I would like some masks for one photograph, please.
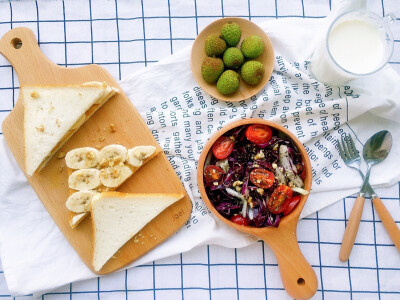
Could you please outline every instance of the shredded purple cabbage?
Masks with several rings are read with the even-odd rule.
[[[243,197],[247,202],[247,207],[245,216],[250,226],[261,227],[278,227],[283,214],[274,214],[268,210],[267,202],[272,193],[279,183],[276,178],[271,188],[261,189],[253,184],[249,179],[251,171],[255,168],[260,168],[265,169],[275,174],[275,168],[282,168],[279,161],[279,146],[286,145],[288,149],[290,165],[296,175],[302,172],[303,166],[301,155],[291,139],[273,130],[272,138],[268,142],[258,145],[251,142],[246,138],[245,133],[246,125],[234,129],[224,135],[232,137],[235,142],[233,151],[227,158],[229,169],[225,172],[215,182],[208,182],[204,179],[205,188],[209,199],[219,213],[229,220],[235,215],[242,214],[243,204]],[[226,191],[227,187],[244,196],[238,197],[232,195]],[[210,161],[210,165],[215,165],[218,160],[211,153],[212,157]],[[262,151],[263,155],[256,157]],[[248,214],[251,209],[252,213]]]

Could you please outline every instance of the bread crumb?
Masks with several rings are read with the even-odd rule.
[[[81,96],[83,95],[82,92],[78,92],[78,95]]]
[[[105,139],[104,135],[103,137],[102,135],[99,139],[100,142],[103,142]]]
[[[116,130],[116,128],[114,124],[112,123],[108,126],[110,127],[110,130],[113,134]]]
[[[103,128],[103,131],[106,131],[106,128]]]
[[[144,243],[145,242],[141,242],[142,246]]]
[[[38,92],[34,91],[32,92],[31,92],[30,96],[35,99],[39,97],[39,96]]]
[[[96,145],[95,148],[97,149],[101,149],[102,148],[101,145]]]
[[[66,153],[62,151],[61,150],[58,154],[57,158],[60,159],[65,157],[66,155]]]
[[[61,123],[59,119],[56,119],[56,123],[59,128],[61,124]]]
[[[41,127],[36,127],[36,131],[37,130],[41,132],[44,132],[44,125],[39,126]]]
[[[64,166],[59,166],[59,173],[62,173],[64,169]]]
[[[94,136],[92,140],[94,143],[96,140],[96,138]]]

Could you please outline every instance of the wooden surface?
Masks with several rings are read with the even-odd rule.
[[[114,96],[85,123],[60,150],[66,152],[72,149],[85,146],[100,147],[114,143],[123,145],[128,148],[140,145],[158,145],[141,117],[132,104],[109,73],[99,66],[93,65],[77,68],[66,68],[58,66],[47,59],[38,47],[36,39],[33,33],[30,29],[20,27],[12,30],[5,34],[0,41],[0,52],[14,67],[18,75],[20,85],[37,84],[57,85],[62,84],[79,84],[89,81],[105,81],[111,86],[118,88],[121,92]],[[165,240],[179,229],[189,217],[191,212],[191,202],[184,188],[165,155],[161,154],[141,168],[118,189],[121,192],[146,192],[184,193],[185,197],[168,208],[145,227],[141,232],[144,238],[138,243],[134,243],[132,239],[117,252],[114,258],[109,261],[98,274],[106,274],[117,270],[138,258]],[[92,233],[91,229],[90,218],[86,218],[76,229],[71,229],[68,220],[68,211],[65,206],[68,195],[67,172],[64,159],[58,159],[56,154],[44,168],[41,172],[27,178],[45,207],[64,235],[88,267],[94,272],[91,263]],[[2,123],[3,134],[8,145],[22,170],[24,169],[23,108],[22,99],[19,99],[14,108]],[[109,127],[111,123],[115,124],[116,132],[112,133]],[[18,50],[15,46],[22,40],[22,46]],[[104,142],[99,141],[100,137],[105,137]]]
[[[400,252],[400,230],[398,226],[396,224],[391,215],[379,197],[375,197],[377,198],[372,199],[373,205],[376,210],[377,211],[386,230],[398,251]]]
[[[205,146],[199,159],[197,178],[200,192],[203,199],[208,208],[222,221],[228,225],[238,230],[251,234],[264,240],[270,247],[277,258],[282,281],[285,289],[290,296],[296,299],[309,299],[316,293],[318,285],[317,279],[314,271],[301,252],[297,240],[296,234],[298,219],[306,201],[308,195],[302,195],[299,203],[293,211],[289,215],[282,218],[278,228],[271,227],[259,228],[248,226],[242,226],[234,223],[219,214],[208,198],[204,188],[203,175],[204,166],[206,158],[213,144],[221,135],[234,128],[242,125],[251,124],[264,124],[282,132],[292,139],[300,152],[305,166],[306,174],[304,185],[304,189],[311,191],[312,175],[311,164],[306,151],[300,141],[289,131],[285,128],[272,122],[260,119],[244,119],[232,123],[219,130],[208,142]]]
[[[201,88],[216,99],[227,101],[239,101],[249,98],[262,90],[267,83],[272,73],[275,59],[272,44],[268,37],[262,29],[254,23],[242,18],[224,18],[213,22],[203,29],[196,39],[192,47],[191,56],[191,68],[195,79]],[[258,85],[249,85],[240,78],[240,86],[238,91],[230,95],[223,95],[218,92],[216,85],[216,83],[212,84],[206,82],[203,78],[201,72],[201,65],[203,61],[207,56],[205,52],[205,41],[208,35],[213,34],[220,34],[220,28],[229,21],[236,22],[240,27],[242,32],[241,39],[237,47],[239,50],[243,39],[251,35],[257,35],[263,39],[264,43],[264,51],[259,57],[252,59],[263,63],[265,70],[264,76]]]
[[[361,220],[365,199],[363,196],[358,196],[354,204],[349,217],[348,220],[343,237],[339,255],[339,259],[343,262],[345,262],[349,259],[358,231],[359,225]]]

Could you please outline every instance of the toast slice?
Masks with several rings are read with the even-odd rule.
[[[71,175],[78,170],[90,170],[89,168],[100,169],[100,174],[104,174],[109,170],[113,170],[114,162],[113,162],[108,159],[101,159],[105,155],[101,155],[104,150],[109,153],[115,151],[123,149],[124,147],[120,145],[110,145],[103,148],[100,152],[93,148],[87,147],[79,148],[72,150],[66,155],[67,169],[68,176],[70,182]],[[157,156],[162,151],[159,147],[145,146],[138,146],[127,150],[128,154],[126,158],[114,165],[118,167],[121,166],[125,168],[125,176],[114,186],[104,185],[102,180],[96,188],[91,188],[85,189],[98,193],[115,190],[130,177],[140,168]],[[69,210],[68,217],[71,228],[75,228],[90,214],[89,210],[85,211],[80,210],[72,211],[67,203],[67,207]],[[131,152],[135,149],[151,148],[154,151],[151,155],[147,156],[138,162],[135,157]],[[75,154],[71,152],[79,153],[81,156],[75,159],[75,165],[67,162],[73,160],[70,154]],[[70,187],[69,191],[70,197],[67,201],[68,202],[72,195],[80,191]],[[97,163],[95,158],[92,160],[88,160],[88,157],[95,157],[97,151],[98,155]],[[88,198],[87,201],[91,201]]]
[[[153,219],[170,205],[183,198],[184,194],[164,194],[160,193],[156,194],[137,194],[113,192],[104,192],[94,197],[91,203],[91,208],[93,240],[93,266],[95,271],[99,271],[106,263],[120,248]]]
[[[22,86],[20,90],[24,105],[24,128],[25,150],[25,171],[27,175],[32,176],[36,170],[41,170],[51,158],[61,147],[80,127],[83,123],[87,120],[112,96],[118,91],[104,82],[89,82],[79,85],[53,86]]]

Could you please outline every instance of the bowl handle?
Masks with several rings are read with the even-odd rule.
[[[297,300],[302,299],[309,299],[317,292],[318,282],[314,270],[304,257],[298,245],[296,234],[297,222],[292,223],[288,223],[275,229],[271,230],[260,236],[267,243],[274,253],[277,259],[283,285],[288,294]]]

